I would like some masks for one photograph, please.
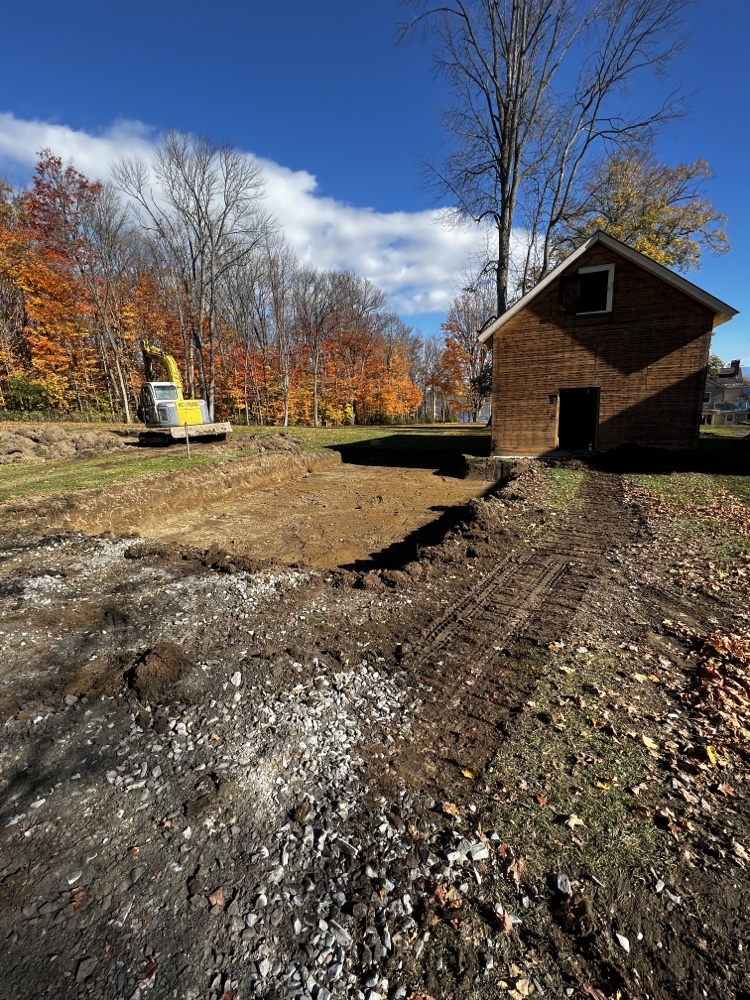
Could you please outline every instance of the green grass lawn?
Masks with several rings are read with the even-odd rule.
[[[676,520],[676,536],[670,542],[671,556],[681,555],[688,572],[692,561],[697,563],[693,577],[711,580],[715,574],[740,573],[744,576],[750,555],[748,528],[750,512],[750,476],[687,472],[664,475],[635,475],[633,480],[651,491],[666,502]],[[700,561],[700,553],[711,564],[705,567]]]
[[[225,462],[254,453],[248,446],[248,437],[282,433],[294,439],[305,451],[321,451],[326,449],[355,450],[351,460],[367,460],[369,456],[388,459],[390,452],[399,455],[393,464],[409,464],[411,454],[416,464],[438,465],[447,460],[456,460],[464,453],[489,454],[489,430],[464,425],[419,426],[361,426],[330,428],[291,427],[236,427],[222,450],[203,450],[200,443],[194,441],[190,460],[186,458],[184,445],[176,443],[166,448],[126,448],[95,457],[15,464],[0,466],[0,502],[31,496],[47,496],[79,489],[94,488],[127,481],[148,474],[174,472],[215,462]],[[76,434],[84,430],[115,432],[134,439],[139,429],[132,425],[63,423],[57,425]]]
[[[401,425],[353,426],[329,428],[292,427],[234,427],[234,433],[238,439],[245,435],[256,435],[282,433],[294,438],[304,449],[315,450],[349,445],[378,446],[397,446],[398,450],[439,450],[446,447],[453,449],[463,448],[468,453],[489,454],[490,429],[472,425],[450,424],[446,425]]]
[[[728,492],[745,504],[750,505],[750,475],[734,475],[695,473],[671,473],[659,475],[655,474],[635,476],[636,480],[663,496],[674,508],[680,508],[685,502],[703,504],[709,503],[723,492]]]
[[[127,481],[148,474],[179,471],[188,468],[196,468],[217,460],[217,456],[194,454],[188,460],[183,449],[178,452],[147,458],[135,450],[79,460],[52,461],[0,466],[0,503],[28,496],[46,496],[81,489],[90,489]]]
[[[728,425],[712,427],[704,425],[700,430],[700,438],[708,440],[712,438],[741,438],[750,435],[750,425],[742,425],[736,426]]]
[[[545,479],[546,497],[547,504],[552,510],[563,511],[579,509],[582,502],[582,492],[587,473],[582,471],[560,468],[551,468],[546,471]]]

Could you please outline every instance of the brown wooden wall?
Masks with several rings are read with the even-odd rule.
[[[693,447],[697,441],[713,317],[708,309],[608,248],[598,245],[573,263],[568,273],[575,273],[580,267],[615,263],[612,313],[583,316],[564,314],[559,310],[559,278],[493,334],[492,451],[496,455],[541,455],[557,448],[557,404],[550,404],[549,397],[567,388],[599,387],[600,393],[599,423],[596,448],[601,451],[626,443],[673,448]]]

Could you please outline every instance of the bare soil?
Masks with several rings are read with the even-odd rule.
[[[98,430],[71,432],[51,424],[32,425],[14,424],[0,424],[0,465],[88,457],[125,448],[128,444],[122,435]]]
[[[749,627],[744,576],[718,592],[683,568],[703,555],[668,511],[654,519],[651,501],[618,472],[573,471],[562,499],[548,471],[530,462],[506,488],[472,500],[483,486],[406,468],[342,466],[335,462],[274,484],[243,469],[206,473],[199,486],[155,478],[179,510],[147,512],[148,482],[129,507],[120,493],[113,535],[94,537],[106,509],[104,496],[78,502],[64,532],[38,538],[61,512],[13,508],[23,527],[1,555],[0,789],[0,970],[9,996],[183,997],[240,1000],[249,997],[441,997],[748,998],[747,912],[750,835],[747,756],[689,694],[696,682],[695,636]]]
[[[133,528],[144,536],[170,546],[193,545],[218,546],[234,556],[326,569],[363,563],[436,519],[448,509],[465,504],[486,490],[486,484],[437,475],[431,470],[400,468],[380,468],[332,463],[328,466],[312,468],[298,479],[289,479],[282,484],[265,484],[249,490],[233,490],[231,497],[193,509],[187,504],[171,513],[143,524],[137,514],[132,519]]]

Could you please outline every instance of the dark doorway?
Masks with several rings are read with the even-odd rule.
[[[558,448],[576,451],[595,451],[599,403],[599,389],[595,387],[577,389],[560,389],[558,427]]]

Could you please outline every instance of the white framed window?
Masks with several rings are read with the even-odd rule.
[[[615,264],[605,264],[579,268],[576,274],[564,276],[560,283],[560,311],[582,315],[612,312],[614,276]]]

